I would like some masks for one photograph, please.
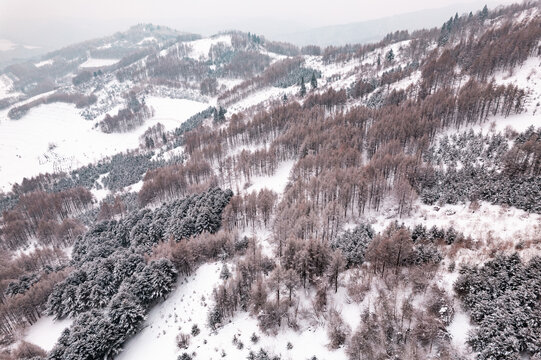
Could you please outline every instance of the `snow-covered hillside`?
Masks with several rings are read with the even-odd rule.
[[[92,68],[103,67],[112,65],[116,64],[119,60],[120,59],[106,59],[94,58],[90,58],[80,65],[81,68]]]
[[[501,331],[500,344],[512,343],[509,354],[530,358],[535,350],[536,322],[512,321],[521,309],[508,303],[538,304],[538,279],[529,276],[539,270],[541,215],[537,201],[540,193],[540,134],[541,120],[541,62],[537,44],[523,57],[486,70],[464,59],[472,54],[495,55],[475,42],[487,33],[509,27],[501,36],[508,46],[513,33],[533,35],[520,28],[538,20],[539,10],[523,5],[501,13],[455,16],[440,29],[412,34],[397,31],[378,44],[324,49],[296,49],[236,31],[206,38],[163,36],[145,26],[128,40],[114,38],[97,41],[85,59],[77,56],[55,88],[39,95],[18,93],[23,88],[13,74],[0,76],[0,96],[8,99],[0,115],[0,192],[9,193],[0,204],[13,211],[4,215],[11,241],[8,260],[22,268],[36,252],[49,249],[72,215],[76,235],[60,244],[74,253],[47,267],[47,274],[63,271],[49,303],[41,306],[65,321],[44,316],[13,337],[11,349],[27,341],[50,351],[64,328],[82,322],[66,339],[81,341],[80,335],[102,323],[121,333],[110,345],[105,338],[88,340],[108,357],[120,350],[118,359],[270,359],[351,360],[361,358],[503,359],[490,331]],[[88,176],[92,201],[81,210],[42,216],[27,198],[9,192],[13,184],[40,173],[66,172],[134,148],[149,161],[118,163]],[[22,272],[12,279],[7,300],[23,298],[41,270]],[[153,111],[132,131],[106,133],[100,126],[104,119],[127,126],[147,107]],[[39,101],[58,94],[92,100],[89,105]],[[124,57],[103,55],[121,44],[144,51]],[[16,247],[18,225],[30,234],[26,250]],[[129,175],[137,170],[135,179],[113,189],[106,183]],[[18,121],[7,115],[22,105],[33,105]],[[34,66],[45,70],[58,62],[45,58]],[[520,316],[532,317],[536,306],[525,306]],[[127,315],[117,322],[111,319],[125,306]],[[81,351],[60,343],[58,351]],[[21,101],[9,100],[14,94],[28,97]],[[103,73],[92,70],[117,64]],[[110,293],[96,291],[103,282]],[[47,185],[39,196],[48,200]],[[496,261],[485,273],[482,265]]]
[[[144,125],[128,133],[105,134],[95,127],[97,121],[90,121],[83,119],[75,105],[59,103],[43,105],[32,109],[20,120],[10,120],[7,116],[7,111],[0,112],[0,166],[1,178],[0,189],[8,191],[14,182],[18,182],[24,177],[30,177],[47,172],[69,171],[123,151],[139,148],[140,136],[147,128],[160,122],[169,131],[179,126],[192,115],[207,108],[208,104],[182,99],[150,97],[147,103],[155,109],[155,116],[146,121]]]

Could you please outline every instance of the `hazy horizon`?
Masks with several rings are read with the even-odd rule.
[[[454,7],[462,9],[471,4],[477,8],[481,1],[476,0],[443,0],[436,2],[425,0],[416,0],[406,3],[399,0],[389,0],[381,2],[362,2],[351,0],[337,0],[333,2],[310,2],[305,0],[294,2],[281,0],[265,3],[236,0],[218,2],[211,0],[205,0],[197,2],[177,2],[169,0],[146,0],[137,2],[96,0],[91,3],[78,0],[54,0],[45,2],[32,0],[5,0],[0,3],[0,39],[8,39],[14,43],[49,48],[56,48],[76,42],[107,35],[124,30],[138,23],[150,23],[167,26],[182,31],[208,35],[221,31],[235,29],[256,32],[270,38],[284,39],[287,34],[301,32],[316,28],[374,20],[421,10]],[[492,7],[513,2],[512,0],[486,1]],[[163,16],[164,9],[168,9],[167,16]]]

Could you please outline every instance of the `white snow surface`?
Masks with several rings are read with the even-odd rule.
[[[217,262],[203,265],[189,278],[181,277],[176,288],[166,300],[151,310],[142,330],[125,344],[124,350],[116,359],[121,360],[133,360],[154,358],[159,359],[174,359],[184,352],[190,354],[195,352],[198,359],[217,360],[222,358],[222,349],[228,359],[245,359],[251,349],[256,353],[261,347],[277,355],[281,355],[283,359],[303,359],[314,355],[321,359],[346,359],[343,349],[332,351],[327,348],[328,340],[326,328],[317,324],[306,327],[302,333],[284,327],[276,336],[262,334],[256,319],[245,312],[240,312],[228,323],[214,332],[207,326],[207,316],[213,304],[212,291],[220,282],[219,273],[223,264]],[[198,325],[201,331],[199,335],[190,337],[190,343],[187,349],[179,350],[174,339],[180,332],[190,334],[193,325]],[[301,294],[302,306],[311,306],[312,293],[308,292]],[[235,335],[245,345],[242,350],[231,344]],[[257,344],[253,344],[249,339],[254,332],[261,337]],[[293,343],[293,349],[287,350],[287,342]],[[346,314],[354,315],[350,308]],[[356,313],[351,320],[357,321]]]
[[[103,67],[113,65],[117,63],[120,59],[114,59],[94,58],[90,58],[80,65],[80,68],[86,68]]]
[[[13,83],[12,81],[7,75],[4,74],[0,75],[0,99],[15,95],[12,92],[11,94]]]
[[[55,320],[50,316],[44,316],[38,320],[35,324],[28,328],[24,337],[25,341],[35,344],[47,351],[51,351],[63,330],[72,324],[73,320],[69,319],[59,320]]]
[[[123,351],[117,358],[118,360],[175,359],[179,353],[175,339],[179,332],[190,333],[192,327],[195,323],[202,331],[195,340],[201,340],[207,337],[209,330],[206,326],[208,312],[212,302],[212,291],[219,282],[219,275],[222,265],[218,262],[201,265],[194,274],[187,278],[182,276],[178,280],[177,287],[166,300],[153,308],[144,323],[144,328],[126,343]],[[211,359],[204,356],[200,359]]]
[[[54,60],[53,59],[50,59],[46,60],[33,64],[37,67],[41,67],[46,65],[50,65],[53,64]]]
[[[94,128],[95,122],[84,120],[73,104],[57,103],[42,105],[32,109],[20,120],[10,120],[7,116],[7,110],[0,112],[0,190],[8,191],[14,182],[19,182],[24,178],[47,172],[68,171],[126,150],[138,148],[139,138],[147,128],[159,122],[163,124],[167,130],[172,130],[194,114],[208,107],[209,105],[189,100],[149,97],[146,102],[155,109],[155,116],[146,121],[144,125],[130,132],[106,134]]]
[[[208,58],[208,54],[210,49],[212,45],[215,45],[219,43],[223,43],[228,46],[231,46],[231,35],[222,35],[220,36],[205,38],[188,42],[186,42],[186,45],[189,45],[192,49],[189,54],[189,57],[193,58],[198,60],[202,58],[204,59]]]
[[[451,341],[454,346],[459,350],[465,353],[466,347],[466,342],[468,335],[468,333],[473,327],[467,314],[462,311],[457,311],[454,316],[453,320],[449,326],[448,325],[448,330],[451,335]]]
[[[154,37],[152,36],[150,37],[146,37],[142,39],[142,40],[137,43],[138,45],[142,45],[146,43],[157,42],[159,41]]]
[[[264,104],[274,100],[280,100],[284,95],[290,96],[298,91],[298,87],[294,86],[287,88],[267,87],[248,95],[244,98],[230,106],[228,106],[228,113],[233,114],[244,110],[249,108],[260,104]]]
[[[466,236],[470,236],[477,241],[483,241],[488,244],[511,240],[515,242],[532,238],[539,232],[541,224],[541,215],[528,213],[514,207],[505,207],[484,202],[479,203],[480,207],[475,210],[471,208],[469,202],[455,205],[449,204],[439,207],[423,204],[417,200],[410,215],[400,218],[394,209],[385,209],[375,216],[371,215],[366,216],[376,231],[381,232],[392,221],[397,220],[412,228],[417,224],[421,223],[428,228],[435,226],[447,228],[451,226]]]
[[[279,194],[283,192],[289,180],[289,175],[295,163],[292,159],[279,164],[275,172],[272,176],[258,176],[251,178],[252,185],[247,188],[246,192],[250,193],[253,191],[259,192],[260,190],[265,188],[273,191]]]

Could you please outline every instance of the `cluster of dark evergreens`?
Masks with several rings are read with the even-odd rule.
[[[179,241],[204,232],[214,233],[220,227],[222,210],[232,196],[232,192],[214,188],[204,193],[165,204],[153,211],[149,210],[136,211],[117,221],[109,221],[96,224],[83,236],[76,241],[72,256],[72,265],[76,268],[66,279],[55,286],[48,300],[47,312],[57,318],[69,316],[75,317],[74,324],[62,334],[57,344],[49,355],[50,359],[77,359],[100,358],[114,355],[129,336],[135,333],[149,308],[154,302],[165,297],[175,285],[177,270],[171,261],[165,258],[145,259],[145,255],[151,254],[153,246],[166,239],[175,239]]]
[[[470,315],[471,319],[477,326],[469,336],[468,342],[474,351],[478,352],[477,359],[482,360],[494,359],[537,358],[541,355],[541,292],[541,258],[537,256],[524,263],[518,255],[514,254],[510,256],[499,256],[481,266],[465,266],[460,270],[461,274],[454,286],[455,291]]]
[[[509,151],[507,138],[500,134],[487,135],[475,134],[471,131],[449,137],[443,137],[426,155],[426,160],[437,168],[420,172],[417,185],[422,199],[425,203],[432,204],[437,202],[453,204],[465,200],[482,200],[491,202],[495,204],[507,204],[531,212],[541,213],[541,205],[536,201],[541,195],[541,174],[539,162],[541,155],[541,142],[540,129],[531,128],[514,137],[514,146]]]

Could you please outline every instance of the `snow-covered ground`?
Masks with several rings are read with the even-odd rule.
[[[13,82],[7,75],[3,74],[1,75],[0,76],[0,99],[1,99],[13,96],[18,94],[12,92],[13,88]]]
[[[208,337],[209,330],[206,325],[208,312],[213,302],[212,291],[219,282],[219,275],[222,265],[221,263],[203,264],[194,274],[187,278],[181,276],[178,281],[177,287],[164,302],[159,304],[152,309],[144,323],[144,328],[124,345],[124,350],[117,358],[118,360],[175,359],[179,353],[175,339],[180,332],[190,333],[193,325],[197,325],[202,331],[195,340],[202,340]],[[211,349],[206,345],[201,349],[196,349],[195,345],[193,350],[199,352]],[[210,357],[202,356],[201,359],[210,359]]]
[[[63,330],[72,324],[73,320],[69,319],[59,320],[55,320],[50,316],[44,316],[38,320],[35,324],[28,328],[24,337],[24,340],[39,346],[47,351],[51,350],[60,336]]]
[[[279,194],[283,193],[284,190],[289,180],[289,175],[295,163],[292,159],[279,164],[274,174],[270,176],[257,176],[250,179],[251,185],[245,191],[249,193],[253,191],[259,192],[261,189],[266,188],[275,192]]]
[[[215,45],[219,43],[222,43],[230,47],[231,45],[231,35],[223,35],[209,38],[205,38],[185,43],[192,48],[191,52],[189,53],[189,57],[199,60],[201,58],[205,59],[208,58],[209,51],[212,45]]]
[[[145,99],[147,105],[151,106],[155,112],[154,116],[148,124],[150,126],[158,122],[165,126],[166,130],[172,130],[179,126],[191,116],[208,108],[209,104],[183,99],[176,99],[152,96]],[[145,123],[145,127],[147,127],[147,123]]]
[[[139,144],[139,138],[147,128],[159,122],[163,124],[168,131],[177,127],[191,116],[207,108],[208,104],[196,102],[190,100],[149,97],[146,102],[155,109],[155,116],[146,121],[144,125],[130,132],[124,133],[105,134],[94,127],[95,123],[83,119],[73,104],[57,103],[42,105],[32,109],[20,120],[10,120],[7,116],[7,110],[0,112],[0,189],[6,191],[16,182],[20,182],[23,177],[30,177],[45,172],[68,171],[87,164],[129,149],[137,148]]]
[[[367,218],[377,232],[382,231],[392,221],[397,220],[412,228],[417,224],[423,223],[428,228],[435,226],[447,228],[452,226],[458,231],[478,241],[494,242],[512,240],[517,241],[529,239],[538,234],[541,228],[541,215],[528,213],[514,207],[505,207],[484,202],[479,203],[480,207],[476,209],[472,208],[469,203],[453,205],[449,204],[439,207],[423,204],[417,200],[410,215],[399,218],[395,208],[385,209],[378,214],[367,215]]]
[[[203,265],[189,278],[181,277],[176,288],[165,301],[151,310],[142,330],[125,344],[124,351],[116,358],[133,360],[154,358],[161,359],[174,359],[184,352],[190,354],[195,352],[198,359],[208,360],[225,358],[230,359],[245,359],[251,349],[256,353],[261,348],[269,350],[274,354],[281,355],[283,359],[303,359],[314,355],[321,359],[346,359],[343,349],[332,351],[327,348],[328,339],[325,327],[315,324],[306,328],[302,333],[289,329],[279,332],[276,336],[261,334],[256,319],[241,311],[226,325],[214,332],[207,326],[208,313],[213,303],[212,291],[220,282],[219,275],[222,265],[218,262]],[[198,336],[190,336],[189,348],[181,350],[177,347],[175,339],[180,332],[190,334],[193,325],[197,325],[201,331]],[[310,306],[312,293],[302,294],[303,306]],[[234,336],[245,346],[241,349],[232,344]],[[250,339],[253,333],[259,334],[260,338],[256,345]],[[287,349],[288,341],[293,345],[293,349]]]
[[[298,92],[298,86],[293,86],[288,88],[267,87],[250,94],[241,100],[232,105],[228,107],[228,113],[233,114],[249,108],[253,106],[268,102],[274,100],[280,100],[285,93],[288,97]]]
[[[152,37],[146,37],[144,38],[136,44],[141,45],[146,44],[154,42],[158,42],[158,41],[155,37],[151,36]]]
[[[53,64],[54,60],[53,59],[50,59],[46,60],[33,64],[37,67],[41,67],[46,65],[50,65]]]
[[[90,58],[80,65],[80,68],[86,68],[103,67],[113,65],[117,63],[120,59],[112,59],[94,58]]]
[[[462,311],[459,311],[455,313],[453,320],[449,326],[448,325],[448,330],[451,335],[451,342],[455,347],[457,349],[465,353],[466,347],[466,341],[468,336],[468,332],[473,328],[468,315]]]

